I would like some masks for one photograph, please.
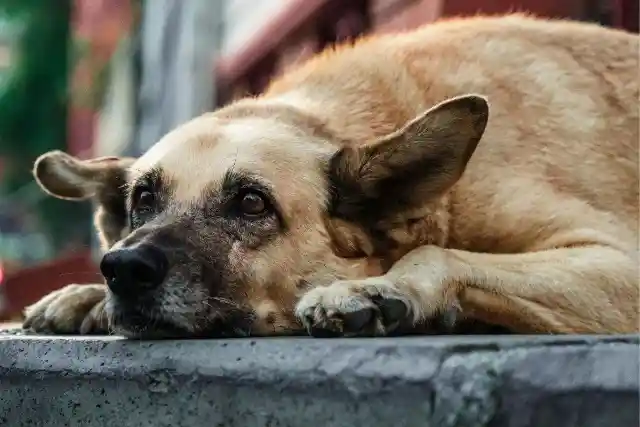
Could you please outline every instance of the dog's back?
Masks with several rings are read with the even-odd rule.
[[[617,237],[611,244],[627,251],[636,251],[638,236],[638,80],[640,43],[637,35],[581,23],[538,20],[519,15],[509,17],[460,19],[433,24],[413,32],[361,41],[357,49],[339,49],[316,58],[277,81],[267,93],[267,97],[308,109],[323,119],[349,142],[366,142],[392,131],[428,107],[447,98],[467,93],[478,93],[488,96],[491,112],[487,130],[463,177],[451,194],[451,219],[447,246],[485,252],[516,252],[534,250],[539,246],[563,245],[561,229],[571,230],[573,241],[579,229],[585,244],[602,237],[602,233]]]

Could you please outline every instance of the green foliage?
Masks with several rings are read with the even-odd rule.
[[[14,31],[11,69],[0,93],[0,155],[9,156],[12,163],[23,164],[44,151],[64,146],[66,131],[66,116],[68,85],[68,57],[70,6],[70,0],[1,0],[0,5],[0,14]],[[24,170],[17,166],[11,173],[16,175],[10,181],[24,182]]]
[[[57,200],[50,197],[37,197],[39,190],[33,186],[31,171],[34,159],[45,151],[65,148],[66,140],[69,76],[69,48],[71,0],[0,0],[0,41],[10,49],[10,67],[0,71],[0,155],[4,160],[5,171],[1,178],[0,197],[13,203],[23,203],[39,213],[46,232],[57,246],[61,246],[81,228],[88,230],[88,207],[80,207],[76,204]]]

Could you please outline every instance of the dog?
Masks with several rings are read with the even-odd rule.
[[[33,169],[38,183],[49,195],[70,200],[94,199],[97,206],[95,221],[105,252],[100,266],[106,285],[68,285],[27,308],[24,326],[40,331],[87,334],[108,332],[134,338],[255,336],[311,333],[315,336],[384,336],[418,330],[451,309],[463,318],[501,327],[516,333],[629,333],[638,331],[639,88],[639,35],[591,24],[518,15],[448,19],[409,32],[370,37],[325,51],[276,79],[262,95],[235,101],[176,128],[138,159],[107,157],[84,161],[58,151],[40,156]]]

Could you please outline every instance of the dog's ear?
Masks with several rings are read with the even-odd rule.
[[[95,224],[105,248],[109,247],[122,238],[122,234],[128,223],[125,204],[125,188],[127,176],[127,169],[136,159],[125,157],[102,157],[89,160],[81,160],[60,151],[51,151],[41,156],[35,161],[33,173],[40,187],[49,194],[58,198],[70,200],[78,200],[93,199],[96,203]]]
[[[427,201],[439,197],[458,181],[483,134],[487,123],[489,106],[486,99],[478,95],[464,95],[442,102],[409,122],[405,126],[381,139],[362,146],[344,147],[332,157],[329,167],[329,181],[331,192],[329,216],[353,223],[371,226],[382,221],[391,220],[405,212],[420,208]]]
[[[103,157],[87,160],[82,160],[55,149],[39,157],[35,162],[33,172],[35,179],[44,191],[57,198],[72,200],[83,200],[97,195],[105,186],[113,183],[121,178],[122,183],[124,183],[126,168],[131,165],[134,159],[114,157]]]

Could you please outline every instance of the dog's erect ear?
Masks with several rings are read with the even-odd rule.
[[[427,201],[440,196],[458,181],[483,134],[488,120],[488,103],[484,97],[476,95],[463,95],[440,103],[409,122],[401,129],[368,145],[342,148],[331,159],[329,167],[329,183],[332,191],[329,209],[329,216],[347,221],[371,226],[380,221],[389,220],[405,212],[420,208]]]
[[[126,168],[132,164],[135,159],[114,157],[104,157],[88,160],[81,160],[63,152],[55,150],[47,153],[39,157],[35,162],[33,172],[37,182],[44,191],[57,198],[73,200],[82,200],[96,196],[106,186],[111,186],[116,183],[124,184]]]
[[[135,159],[126,157],[102,157],[89,160],[81,160],[60,151],[52,151],[43,155],[36,160],[33,172],[37,182],[43,190],[54,197],[70,200],[83,200],[91,198],[96,202],[95,224],[100,236],[104,248],[108,248],[121,238],[123,232],[127,226],[127,218],[125,204],[125,187],[128,167],[134,163]]]

